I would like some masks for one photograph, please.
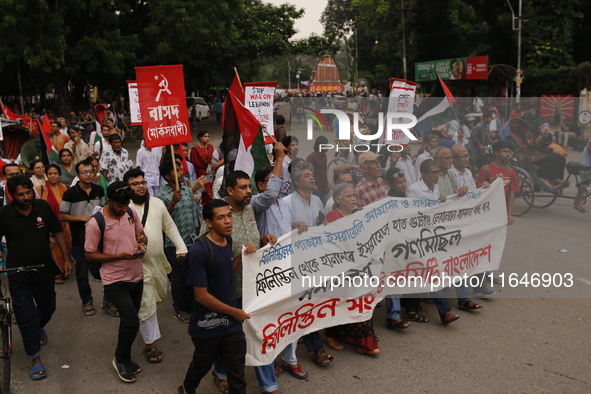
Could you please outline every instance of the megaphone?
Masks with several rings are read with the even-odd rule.
[[[42,160],[41,142],[37,139],[31,139],[23,143],[20,149],[20,153],[22,161],[25,166],[30,169],[30,163],[36,160]]]

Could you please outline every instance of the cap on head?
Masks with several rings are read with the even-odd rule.
[[[365,152],[359,155],[357,159],[360,166],[361,165],[368,161],[372,161],[380,159],[382,159],[384,156],[380,154],[377,154],[373,152],[369,151],[370,152]]]

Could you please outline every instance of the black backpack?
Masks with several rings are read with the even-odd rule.
[[[105,220],[102,212],[98,212],[93,215],[95,219],[99,228],[101,234],[99,242],[97,249],[97,252],[102,253],[103,251],[103,242],[105,227]],[[103,262],[94,262],[86,260],[89,271],[94,278],[101,281],[100,271],[101,266],[102,267]],[[134,215],[131,207],[127,207],[127,213],[133,220]],[[82,239],[85,240],[85,234],[86,226],[82,234]]]
[[[196,301],[193,286],[186,284],[187,280],[189,277],[190,272],[189,253],[180,260],[180,265],[179,282],[180,284],[178,304],[180,310],[186,312],[193,312],[193,308],[198,305]],[[194,242],[201,242],[205,248],[207,257],[206,264],[206,272],[209,277],[212,274],[214,269],[214,255],[210,240],[203,234]],[[232,238],[227,236],[227,241],[231,249],[232,247]]]

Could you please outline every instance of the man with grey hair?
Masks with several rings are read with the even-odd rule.
[[[292,223],[292,229],[297,229],[300,234],[303,231],[307,231],[309,227],[314,227],[324,223],[325,219],[324,208],[321,199],[312,193],[315,188],[315,182],[313,168],[312,164],[305,162],[301,162],[292,167],[291,172],[291,181],[295,191],[284,198],[287,204],[291,207]],[[322,346],[322,341],[317,331],[306,335],[303,338],[306,347],[309,352],[314,352],[312,360],[319,366],[325,366],[331,363],[333,359],[332,355],[327,354]]]
[[[323,204],[319,197],[312,193],[315,187],[315,182],[313,168],[312,164],[305,162],[300,162],[291,170],[291,181],[295,191],[286,197],[286,203],[291,206],[292,218],[292,228],[305,231],[309,228],[322,224],[325,216]]]
[[[453,194],[457,194],[460,196],[464,196],[468,190],[468,186],[463,186],[459,188],[456,183],[454,175],[449,171],[452,166],[452,161],[453,157],[451,149],[443,146],[439,146],[432,151],[433,159],[439,164],[440,172],[438,180],[440,195],[448,197]]]
[[[383,156],[370,151],[361,154],[358,158],[359,164],[364,176],[362,180],[355,187],[358,199],[358,206],[361,208],[383,198],[387,197],[387,190],[384,182],[381,177],[382,171],[380,164],[380,160]]]
[[[432,159],[431,151],[435,149],[440,143],[440,138],[437,134],[433,133],[428,133],[424,135],[423,140],[425,151],[416,158],[415,165],[415,172],[416,176],[415,178],[417,181],[421,179],[421,163],[428,159]]]

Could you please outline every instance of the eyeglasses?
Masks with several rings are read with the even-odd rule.
[[[439,174],[441,172],[438,170],[435,171],[427,172],[424,173],[431,175]]]
[[[461,156],[453,156],[454,158],[461,159],[465,159],[470,157],[470,155],[468,154]]]
[[[448,156],[446,157],[441,157],[438,159],[449,161],[447,160],[452,160],[452,156]]]
[[[130,189],[130,186],[123,186],[125,187],[121,187],[115,190],[115,194],[121,195],[125,195],[125,194],[129,193]]]
[[[135,187],[142,185],[142,186],[147,184],[147,181],[143,180],[145,181],[140,181],[131,183],[130,186]]]
[[[90,174],[94,173],[94,170],[84,170],[79,172],[81,173],[79,174],[83,175]]]

